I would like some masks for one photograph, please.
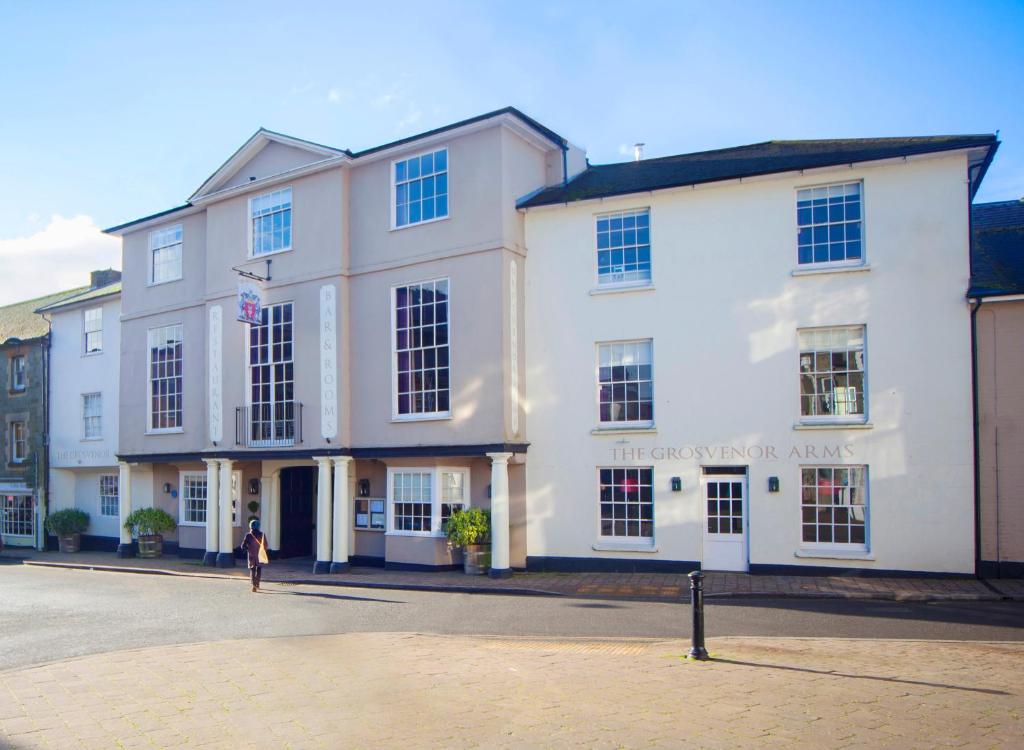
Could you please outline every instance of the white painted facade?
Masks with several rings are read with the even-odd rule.
[[[527,477],[527,552],[530,563],[548,558],[588,558],[587,567],[626,562],[701,562],[707,567],[731,567],[729,556],[706,531],[705,466],[748,467],[739,566],[814,566],[954,573],[973,572],[972,424],[969,313],[964,297],[969,275],[967,155],[962,151],[533,208],[526,210],[526,416],[530,444]],[[801,425],[798,330],[834,326],[866,327],[866,423],[812,427]],[[796,192],[799,188],[856,181],[863,187],[864,265],[850,269],[817,269],[797,264]],[[801,468],[867,466],[867,532],[865,544],[806,544],[802,539]],[[648,339],[653,343],[653,426],[602,431],[598,416],[597,343]],[[647,287],[614,293],[598,288],[595,218],[605,212],[650,208],[652,283]],[[653,467],[654,531],[650,539],[610,540],[601,536],[598,471],[602,467]],[[770,477],[778,478],[779,492],[768,492]],[[681,491],[672,491],[672,477],[681,479]]]
[[[120,287],[118,283],[110,287],[114,292],[78,302],[72,300],[44,314],[52,320],[50,394],[50,512],[66,508],[78,508],[89,514],[90,525],[86,533],[89,537],[102,537],[114,544],[119,535],[118,494],[112,496],[109,491],[117,489],[117,483],[111,480],[119,475],[117,462],[120,360]],[[85,352],[85,311],[102,310],[102,349],[97,352]],[[100,402],[100,408],[93,411],[97,394]],[[89,426],[86,419],[87,398],[89,402]],[[98,290],[85,293],[91,296],[103,292]],[[107,492],[106,504],[100,495]]]

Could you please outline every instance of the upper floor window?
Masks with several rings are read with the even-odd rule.
[[[291,302],[262,307],[260,325],[249,326],[250,405],[249,444],[268,447],[293,445],[296,437],[296,405],[294,401],[293,308]]]
[[[24,391],[26,388],[26,357],[23,355],[15,355],[10,360],[10,389],[13,391]]]
[[[596,222],[598,273],[598,284],[643,284],[651,282],[649,208],[635,211],[620,212],[598,216]]]
[[[255,256],[284,251],[291,249],[292,241],[292,189],[288,187],[255,197],[250,200],[251,230],[251,254]]]
[[[432,152],[393,163],[394,225],[400,227],[448,217],[448,152],[446,147]]]
[[[449,279],[442,279],[393,288],[394,320],[394,375],[393,408],[395,417],[411,418],[448,416],[450,408],[449,332]]]
[[[183,232],[181,224],[166,228],[150,233],[151,274],[150,283],[157,284],[176,280],[182,278],[182,252]]]
[[[862,326],[804,330],[799,332],[800,368],[801,417],[808,420],[819,419],[862,420],[866,413],[865,370],[865,330]]]
[[[83,394],[83,435],[84,439],[98,439],[102,437],[102,395],[98,393]]]
[[[84,350],[86,354],[101,352],[103,347],[102,326],[103,328],[102,315],[102,308],[98,307],[85,310],[83,318],[84,340]]]
[[[627,423],[633,427],[653,424],[653,395],[652,340],[598,344],[598,358],[599,418],[602,425],[610,425]]]
[[[177,429],[182,428],[182,406],[183,326],[178,324],[148,330],[148,338],[149,396],[150,400],[149,415],[149,431]]]
[[[9,422],[9,454],[11,463],[22,463],[28,458],[28,445],[26,427],[26,422],[19,420]]]
[[[863,258],[862,233],[862,185],[859,181],[797,190],[798,264],[809,264],[845,262],[861,262]]]

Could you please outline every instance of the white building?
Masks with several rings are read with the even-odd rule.
[[[526,339],[529,460],[527,476],[527,556],[530,569],[688,570],[694,568],[770,572],[814,568],[971,573],[974,569],[970,316],[965,296],[969,275],[969,205],[997,143],[991,136],[770,143],[633,163],[591,167],[573,181],[519,202],[526,213]]]
[[[120,369],[120,273],[116,271],[93,271],[90,289],[42,308],[38,312],[51,321],[51,371],[49,387],[49,512],[74,507],[89,513],[90,524],[82,539],[83,549],[116,550],[119,537],[119,473],[116,453],[118,442],[118,392]]]

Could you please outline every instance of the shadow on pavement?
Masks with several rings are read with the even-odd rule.
[[[844,673],[831,670],[819,670],[803,667],[797,667],[736,660],[714,657],[712,662],[759,668],[763,668],[828,676],[833,677],[876,681],[937,688],[995,695],[1008,696],[1013,694],[1001,690],[970,687],[889,677]]]
[[[579,602],[569,605],[578,608],[607,609],[621,609],[625,608],[623,605],[597,602]]]
[[[404,604],[407,602],[402,601],[377,598],[354,596],[320,592],[281,591],[261,590],[259,594],[282,596],[295,596],[321,598],[326,599],[380,603],[397,604]]]

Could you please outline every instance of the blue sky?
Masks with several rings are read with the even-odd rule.
[[[0,304],[57,283],[78,284],[85,269],[117,261],[116,245],[97,237],[94,230],[179,204],[260,125],[334,146],[362,149],[511,103],[588,150],[592,163],[628,159],[632,142],[645,141],[647,157],[774,139],[999,132],[1003,144],[978,200],[1012,199],[1024,196],[1024,3],[726,2],[565,3],[549,2],[284,3],[253,0],[244,3],[188,2],[160,3],[5,3],[6,36],[0,48],[0,172],[5,188],[0,206],[0,262],[5,268],[23,267],[18,259],[33,259],[27,276],[0,278]]]

